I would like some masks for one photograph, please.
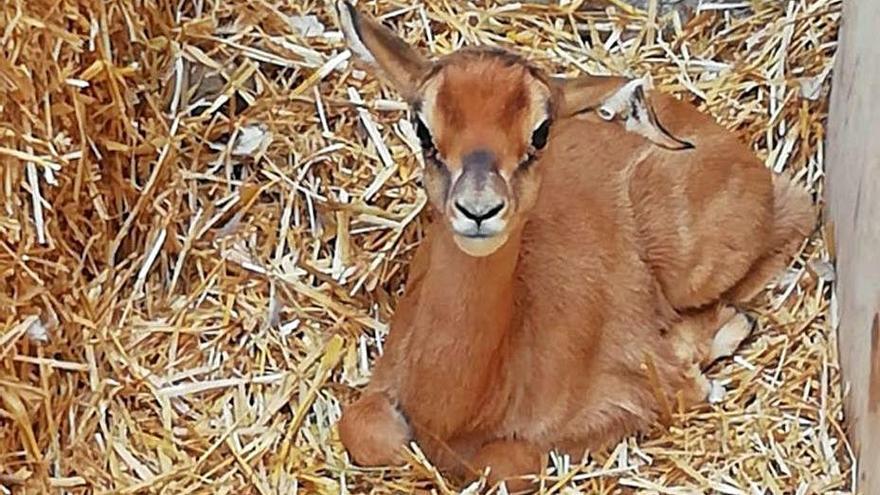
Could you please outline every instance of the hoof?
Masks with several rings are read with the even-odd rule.
[[[509,493],[531,493],[535,488],[534,483],[523,477],[539,474],[543,465],[541,452],[531,445],[520,441],[513,440],[493,442],[482,447],[475,457],[473,464],[482,471],[489,468],[488,483],[494,486],[503,480]]]
[[[382,394],[370,394],[364,396],[344,411],[339,423],[339,434],[342,442],[355,464],[366,467],[387,466],[398,466],[405,463],[405,448],[410,438],[410,430],[401,413]]]
[[[731,356],[739,348],[742,343],[751,333],[755,325],[755,320],[741,312],[737,312],[734,316],[723,325],[715,335],[712,344],[710,354],[710,360],[714,362],[719,359]]]

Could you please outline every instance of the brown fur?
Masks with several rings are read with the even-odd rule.
[[[688,405],[705,398],[707,380],[700,374],[717,331],[736,313],[725,305],[747,299],[780,269],[810,229],[812,217],[809,201],[783,178],[773,177],[744,144],[690,105],[661,94],[651,95],[658,120],[673,134],[694,144],[693,150],[667,151],[618,124],[570,111],[588,108],[617,85],[572,83],[551,80],[515,56],[471,49],[453,54],[416,78],[418,88],[401,88],[417,105],[430,103],[419,98],[434,90],[431,129],[442,163],[427,166],[426,187],[441,218],[432,225],[413,262],[405,294],[398,304],[384,352],[362,397],[345,410],[339,425],[341,438],[355,462],[368,466],[401,463],[406,440],[415,439],[431,460],[448,474],[471,478],[490,466],[493,480],[539,472],[543,455],[553,447],[580,457],[586,449],[596,449],[644,429],[661,417],[677,392]],[[498,159],[496,166],[509,185],[505,243],[489,254],[478,258],[462,251],[449,224],[448,183],[460,167],[461,157],[474,149],[489,149]],[[519,159],[526,154],[544,92],[554,120],[547,147],[527,169]],[[382,29],[366,18],[359,18],[360,29]],[[376,58],[377,70],[395,62]],[[595,86],[601,94],[583,90]]]

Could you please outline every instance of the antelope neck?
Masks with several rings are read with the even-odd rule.
[[[422,294],[431,296],[421,298],[417,317],[430,328],[431,335],[422,338],[434,341],[434,347],[446,347],[448,351],[469,362],[471,357],[477,360],[485,360],[487,356],[496,355],[511,325],[514,308],[514,277],[519,255],[521,236],[519,232],[511,233],[507,242],[492,254],[482,257],[472,257],[458,248],[450,232],[444,232],[433,244],[428,270],[425,276]]]
[[[447,291],[461,306],[467,316],[482,320],[485,315],[495,309],[502,309],[497,305],[512,306],[512,286],[522,238],[519,232],[512,233],[505,244],[487,256],[473,256],[462,251],[449,233],[444,233],[443,240],[439,239],[432,254],[428,277],[444,281],[447,285]],[[456,290],[449,291],[449,286]]]
[[[491,389],[504,373],[505,354],[514,311],[514,277],[520,245],[520,234],[512,234],[507,242],[492,254],[484,257],[473,257],[461,251],[448,231],[434,232],[439,235],[430,240],[429,266],[418,290],[420,294],[412,318],[401,324],[408,325],[411,332],[406,358],[416,371],[405,376],[403,388],[409,392],[403,395],[410,399],[402,405],[408,416],[418,427],[441,439],[468,429],[492,412],[484,411],[482,407],[489,394],[498,392]],[[436,410],[444,410],[443,416],[436,416]]]

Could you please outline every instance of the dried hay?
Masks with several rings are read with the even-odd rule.
[[[367,381],[424,220],[415,145],[399,97],[351,67],[327,3],[314,1],[8,0],[0,8],[0,196],[4,213],[0,217],[0,493],[311,493],[451,491],[415,450],[415,464],[401,470],[362,470],[349,466],[332,428],[343,404]],[[561,72],[652,74],[657,85],[695,101],[749,141],[774,170],[790,170],[822,199],[824,119],[841,0],[705,2],[687,23],[676,11],[663,14],[651,0],[645,13],[617,0],[595,7],[579,1],[524,3],[397,2],[378,0],[366,5],[411,41],[440,54],[472,41],[516,47]],[[585,463],[554,457],[544,493],[844,493],[852,490],[852,455],[842,434],[841,389],[831,311],[829,252],[823,234],[816,234],[775,289],[754,306],[761,330],[736,359],[714,371],[716,404],[676,415],[672,429],[629,440]]]

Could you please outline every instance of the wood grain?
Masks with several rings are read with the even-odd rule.
[[[845,4],[834,76],[830,111],[827,160],[829,211],[836,241],[838,280],[837,293],[840,311],[839,344],[844,379],[851,385],[846,405],[850,437],[860,457],[858,492],[868,495],[880,494],[880,366],[879,333],[880,293],[880,263],[877,258],[880,247],[880,124],[877,97],[880,92],[880,46],[876,42],[876,31],[880,21],[880,3],[873,0],[849,0]]]

